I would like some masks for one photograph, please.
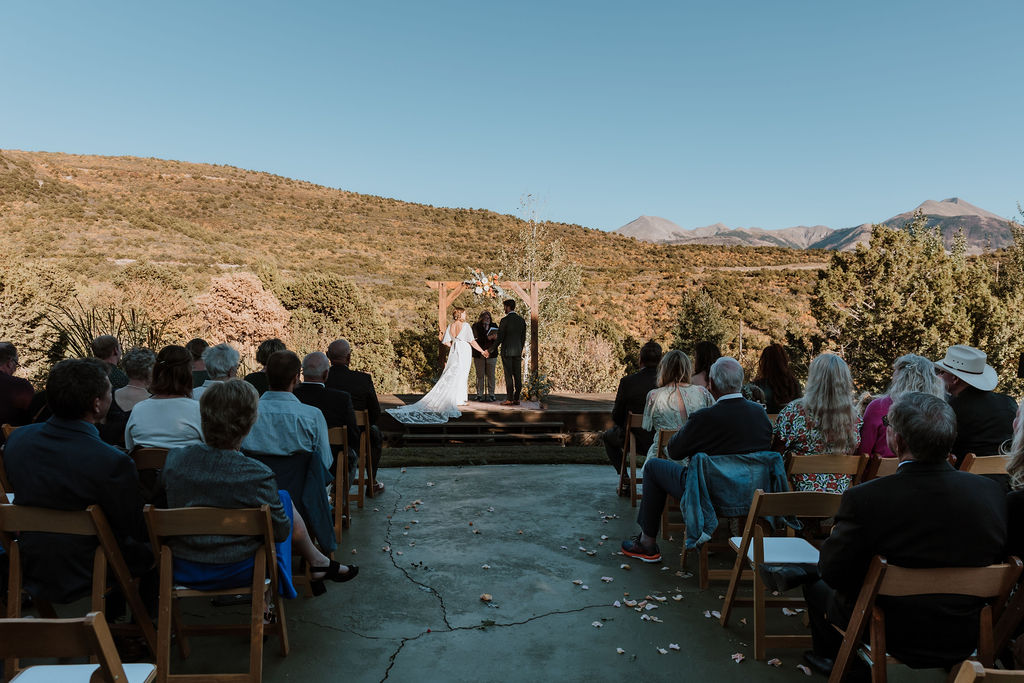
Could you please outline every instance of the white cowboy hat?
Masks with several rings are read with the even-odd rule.
[[[986,363],[987,354],[978,349],[964,345],[955,345],[949,347],[944,358],[935,362],[936,367],[949,373],[978,389],[984,391],[990,391],[994,389],[999,381],[996,371]]]

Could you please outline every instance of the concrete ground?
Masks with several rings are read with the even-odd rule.
[[[768,653],[782,662],[778,668],[754,660],[751,641],[750,609],[738,609],[729,629],[704,616],[705,610],[720,610],[724,583],[701,592],[694,577],[678,573],[678,544],[662,543],[664,564],[648,565],[616,554],[621,540],[636,533],[635,509],[614,494],[615,476],[608,466],[566,465],[506,465],[469,467],[427,467],[380,470],[388,491],[355,512],[338,558],[360,565],[360,577],[347,584],[329,584],[326,596],[287,602],[292,653],[280,658],[275,639],[267,640],[264,662],[265,681],[461,681],[604,680],[627,677],[631,680],[784,681],[807,680],[799,668],[801,651],[781,650]],[[174,661],[173,673],[241,670],[245,666],[247,642],[229,638],[193,639],[193,654],[187,662]],[[246,614],[243,607],[211,609],[203,600],[184,605],[188,620]],[[642,613],[612,603],[649,596],[667,597],[654,610]],[[892,680],[940,681],[942,673],[893,669]],[[784,617],[780,611],[772,616],[772,630],[802,630],[800,617]],[[731,657],[741,652],[746,659],[737,665]],[[723,567],[731,558],[713,558]]]

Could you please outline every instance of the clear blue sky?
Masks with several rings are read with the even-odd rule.
[[[0,148],[143,156],[235,165],[401,200],[517,213],[522,194],[535,193],[539,217],[611,230],[643,214],[661,216],[688,228],[714,223],[771,228],[820,223],[838,228],[887,218],[927,200],[956,196],[1008,218],[1024,198],[1024,1],[830,2],[815,1],[683,2],[522,1],[513,3],[380,0],[376,2],[46,2],[0,5]]]

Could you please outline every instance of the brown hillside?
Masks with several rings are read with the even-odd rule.
[[[499,247],[522,223],[515,217],[477,209],[447,209],[338,190],[273,175],[226,166],[130,157],[105,157],[0,150],[0,228],[4,235],[0,258],[60,263],[77,281],[108,281],[131,259],[169,265],[179,272],[186,290],[194,294],[206,290],[213,275],[235,268],[255,269],[267,263],[290,275],[315,271],[340,275],[362,285],[383,315],[399,321],[418,321],[418,312],[433,310],[436,295],[423,284],[426,279],[460,279],[474,265],[497,272]],[[699,282],[718,293],[738,319],[741,309],[748,328],[773,336],[813,327],[805,302],[815,271],[722,272],[716,268],[822,262],[822,252],[773,248],[656,245],[576,225],[554,224],[549,227],[583,269],[583,293],[578,303],[585,315],[616,320],[630,335],[668,340],[676,320],[675,305],[682,290]]]

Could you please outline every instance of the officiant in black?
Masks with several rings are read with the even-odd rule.
[[[491,312],[486,310],[481,313],[477,322],[472,325],[472,330],[476,343],[482,348],[488,351],[488,357],[484,358],[482,354],[474,349],[472,353],[476,377],[476,395],[473,400],[485,402],[495,402],[495,375],[497,359],[496,343],[498,328],[493,324]]]

